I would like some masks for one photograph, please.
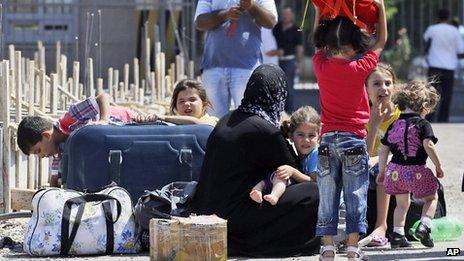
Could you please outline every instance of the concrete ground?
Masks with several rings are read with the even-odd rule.
[[[438,152],[445,170],[445,177],[442,181],[444,187],[447,206],[448,216],[459,218],[464,224],[464,192],[461,192],[461,187],[464,170],[464,124],[434,124],[433,126],[435,133],[439,140],[437,147]],[[419,242],[414,242],[413,248],[397,250],[393,250],[388,247],[376,248],[365,248],[364,250],[371,260],[464,260],[464,236],[457,241],[445,242],[436,242],[434,249],[425,249]],[[148,253],[134,256],[112,256],[92,257],[64,258],[59,260],[93,260],[97,261],[104,260],[149,260]],[[18,253],[11,251],[0,251],[0,260],[51,260],[56,258],[31,258],[23,253]],[[455,257],[446,256],[446,252],[448,248],[460,248],[461,254]],[[307,257],[297,257],[282,259],[278,260],[319,260],[317,256],[311,256]],[[253,259],[230,257],[229,260],[276,260],[278,259]],[[346,260],[346,255],[339,255],[336,260]],[[4,234],[1,230],[0,234]]]

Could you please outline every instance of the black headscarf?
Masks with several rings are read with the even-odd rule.
[[[277,127],[279,127],[280,115],[284,108],[287,95],[286,86],[287,85],[286,76],[283,70],[278,66],[271,64],[263,64],[254,70],[247,84],[241,104],[237,110],[254,114],[268,121]]]

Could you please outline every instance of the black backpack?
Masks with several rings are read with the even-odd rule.
[[[191,202],[195,192],[197,183],[195,180],[190,182],[174,182],[164,186],[161,190],[146,191],[139,199],[135,207],[134,213],[142,248],[147,251],[149,247],[149,223],[151,218],[158,218],[169,219],[173,216],[188,217],[191,213]]]

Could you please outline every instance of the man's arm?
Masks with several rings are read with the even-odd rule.
[[[265,28],[272,29],[277,23],[277,17],[274,16],[271,11],[270,11],[266,9],[260,5],[254,0],[241,0],[240,3],[240,7],[244,10],[249,12],[254,18],[257,25]]]
[[[234,6],[227,10],[219,10],[208,13],[202,14],[197,17],[195,21],[197,30],[204,31],[214,30],[228,20],[238,20],[243,13],[242,9],[238,6]]]

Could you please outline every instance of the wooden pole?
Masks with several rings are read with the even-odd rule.
[[[155,72],[151,72],[150,75],[150,82],[152,83],[151,88],[151,93],[152,103],[155,103],[157,97],[155,96],[157,96],[155,79]]]
[[[97,78],[97,95],[99,95],[103,93],[104,93],[103,86],[103,79],[101,78]]]
[[[192,61],[189,61],[188,68],[188,78],[190,79],[194,79],[195,74],[195,70],[194,65],[195,65],[194,61],[190,60]]]
[[[33,115],[34,102],[34,98],[35,80],[35,63],[33,60],[28,62],[28,75],[27,79],[29,90],[28,94],[29,98],[29,108],[28,113],[29,115]]]
[[[45,47],[43,45],[42,41],[38,41],[38,46],[39,58],[39,62],[40,64],[39,69],[43,69],[46,73],[45,53]]]
[[[162,51],[160,54],[160,79],[161,86],[160,84],[161,94],[161,100],[165,100],[166,96],[166,88],[165,79],[164,79],[166,74],[165,55],[164,51],[163,53]]]
[[[51,114],[56,116],[57,115],[58,105],[58,75],[56,74],[52,74],[50,75],[51,79],[51,102],[50,100],[51,106]]]
[[[119,93],[119,89],[118,91],[119,85],[119,70],[115,70],[117,69],[113,70],[113,88],[115,91],[114,95],[115,97],[115,101],[120,98]]]
[[[60,41],[57,41],[56,44],[55,63],[56,61],[55,68],[55,73],[58,73],[59,79],[60,77],[60,70],[61,54],[61,45]]]
[[[14,80],[14,85],[16,86],[15,91],[16,89],[16,122],[19,123],[22,119],[22,108],[21,104],[22,98],[22,79],[21,74],[22,76],[21,59],[21,52],[19,51],[15,51],[15,73],[13,74]]]
[[[134,64],[134,84],[136,88],[140,88],[139,79],[140,79],[139,70],[139,60],[136,58],[135,57],[133,62]]]
[[[28,115],[34,115],[34,92],[35,82],[34,84],[35,76],[35,62],[33,61],[29,61],[28,64],[28,75],[27,80],[29,88],[29,102]],[[35,157],[31,155],[30,154],[27,158],[27,188],[30,189],[34,189],[35,183],[35,170],[34,172]]]
[[[1,64],[1,82],[2,88],[0,88],[0,116],[3,123],[3,134],[2,161],[2,197],[3,209],[5,213],[10,212],[10,157],[11,148],[10,127],[10,99],[11,96],[10,91],[10,81],[9,76],[10,72],[9,61],[5,59]]]
[[[65,55],[61,55],[60,66],[60,74],[58,74],[62,77],[58,80],[60,80],[60,86],[69,91],[67,84],[67,58]]]
[[[93,61],[92,57],[87,59],[88,77],[88,87],[89,93],[86,94],[87,97],[91,96],[95,96],[94,78]]]
[[[155,60],[156,66],[155,65],[156,87],[156,96],[158,100],[160,100],[162,99],[161,92],[162,81],[164,77],[161,73],[161,59],[160,55],[157,55]]]
[[[116,100],[116,98],[113,93],[113,68],[109,66],[107,75],[108,89],[110,97],[112,97],[115,102]]]
[[[169,74],[172,82],[174,84],[176,81],[176,65],[175,63],[171,63],[170,66]],[[169,91],[172,93],[174,88],[172,85],[173,88]]]
[[[125,94],[124,87],[125,89],[124,84],[125,83],[121,82],[119,84],[120,95],[122,103],[123,101],[124,103],[126,99]]]
[[[176,55],[175,59],[176,63],[176,74],[175,81],[177,82],[181,80],[181,66],[182,60],[181,62],[181,57],[180,55]]]
[[[73,83],[72,85],[74,90],[73,91],[74,96],[79,97],[80,97],[81,93],[79,93],[79,78],[80,68],[80,64],[78,61],[74,61],[73,64],[73,74],[72,79],[73,77]]]
[[[39,89],[39,107],[41,111],[45,112],[46,103],[47,99],[46,92],[46,75],[44,70],[42,69],[40,69],[39,76],[39,82],[40,80]]]
[[[124,76],[124,81],[123,85],[124,87],[122,91],[124,94],[124,96],[128,94],[129,88],[129,64],[126,63],[124,66],[124,72],[123,70]],[[123,100],[124,102],[124,99]]]

